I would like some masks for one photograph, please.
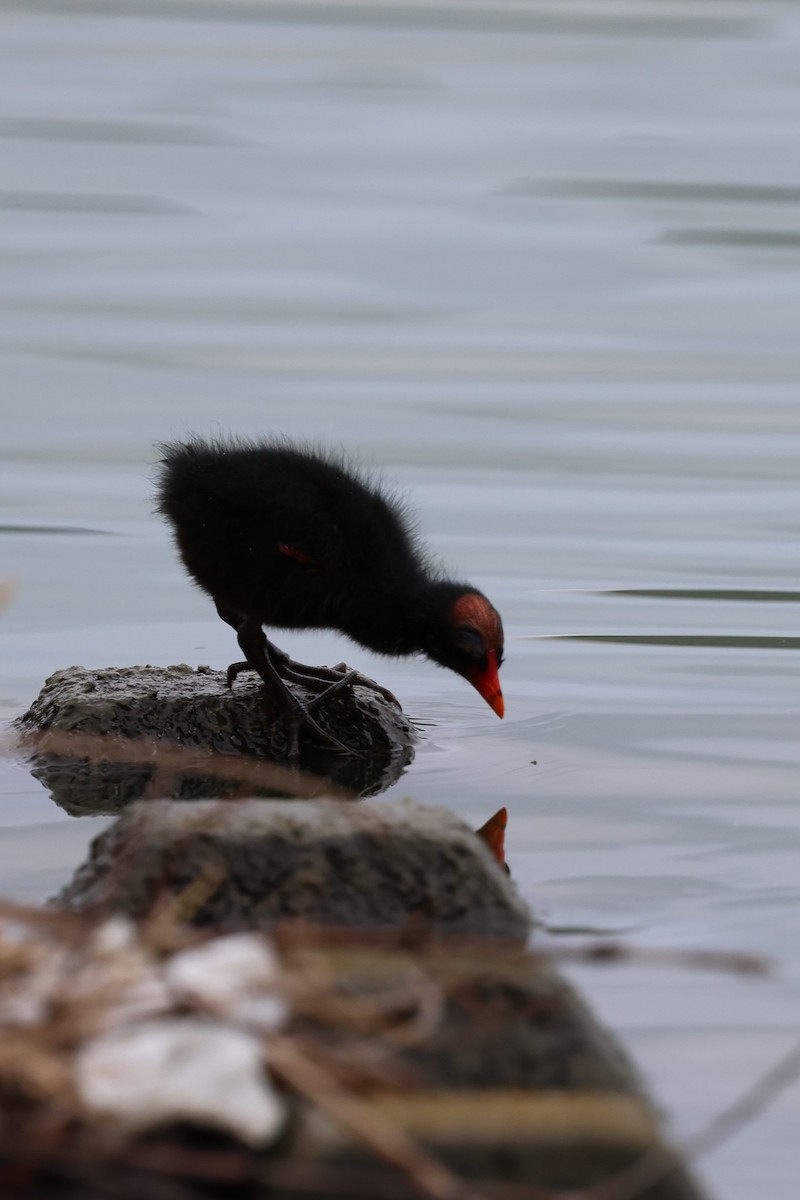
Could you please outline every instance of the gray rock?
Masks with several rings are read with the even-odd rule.
[[[116,812],[145,793],[177,798],[277,794],[267,775],[266,783],[221,770],[219,760],[198,765],[197,758],[183,770],[172,762],[166,782],[153,784],[159,764],[158,747],[164,744],[279,763],[285,760],[286,740],[282,713],[272,711],[258,677],[247,672],[228,690],[224,672],[182,665],[163,668],[150,666],[95,670],[73,667],[52,674],[31,707],[16,723],[22,733],[42,735],[29,740],[33,774],[51,791],[56,802],[74,815]],[[360,796],[374,794],[391,785],[413,758],[414,732],[406,717],[380,693],[360,685],[339,692],[314,713],[317,720],[355,752],[349,757],[301,738],[301,766]],[[126,759],[123,740],[129,741],[131,753]],[[98,747],[95,736],[105,739]]]

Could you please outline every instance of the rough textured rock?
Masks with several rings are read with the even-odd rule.
[[[27,712],[16,723],[21,732],[104,736],[150,744],[158,742],[277,762],[285,760],[286,740],[282,714],[272,712],[260,681],[250,672],[240,677],[229,691],[224,672],[182,665],[165,668],[146,666],[91,671],[74,666],[52,674]],[[403,714],[378,692],[359,685],[334,696],[314,714],[326,728],[355,752],[349,757],[301,738],[301,766],[361,795],[377,794],[396,780],[413,757],[414,732]],[[32,748],[32,770],[61,806],[75,814],[115,812],[150,789],[157,766],[157,756],[104,754],[75,737],[76,747],[71,753],[44,748]],[[169,783],[157,794],[181,798],[276,793],[248,782],[243,784],[195,764],[185,770],[170,769]]]
[[[418,806],[412,803],[347,805],[331,801],[200,801],[189,805],[171,801],[139,801],[93,842],[88,861],[56,899],[58,905],[77,911],[95,907],[142,919],[165,894],[181,894],[199,878],[214,879],[210,893],[193,911],[193,923],[220,931],[259,928],[289,918],[358,929],[403,925],[416,916],[425,924],[466,934],[525,937],[530,915],[486,846],[467,825],[447,810]]]

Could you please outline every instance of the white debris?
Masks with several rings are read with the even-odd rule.
[[[136,1017],[143,1019],[164,1013],[172,1007],[172,1001],[160,964],[150,949],[139,940],[135,926],[127,919],[115,916],[105,921],[94,930],[79,962],[74,963],[67,979],[63,981],[61,998],[79,1006],[93,1005],[97,1013],[97,1031],[105,1031],[121,1024],[126,1024]]]
[[[132,1027],[105,1035],[85,1045],[76,1057],[75,1072],[78,1091],[85,1106],[130,1132],[177,1121],[218,1128],[255,1147],[275,1140],[284,1122],[284,1106],[273,1090],[263,1068],[263,1052],[259,1039],[242,1031],[196,1018],[172,1017],[142,1022]]]
[[[105,1016],[111,1021],[125,1019],[135,1014],[152,1015],[171,1007],[171,998],[152,953],[140,943],[132,923],[116,916],[100,924],[83,943],[56,944],[54,940],[45,940],[35,926],[12,931],[5,925],[0,928],[0,960],[3,964],[0,994],[0,1022],[4,1025],[34,1025],[45,1021],[54,1007],[91,1007],[98,1015],[98,1027]]]
[[[26,946],[24,954],[24,966],[16,966],[22,957],[19,947],[2,942],[2,957],[4,961],[4,985],[0,994],[0,1028],[6,1029],[16,1026],[35,1026],[44,1022],[52,1008],[54,998],[60,994],[67,971],[68,956],[66,952],[48,943]],[[5,959],[10,959],[16,968],[13,972],[5,968]]]
[[[263,937],[252,934],[240,934],[217,938],[200,946],[174,955],[165,968],[165,977],[176,996],[205,1005],[229,1018],[257,1026],[262,1032],[276,1031],[285,1023],[288,1014],[286,1004],[275,991],[280,975],[279,960]]]
[[[130,919],[120,915],[114,915],[103,921],[92,933],[89,944],[90,948],[89,953],[102,957],[111,956],[134,949],[138,943],[138,936],[136,927]]]
[[[22,1089],[60,1088],[74,1097],[67,1081],[72,1078],[85,1116],[108,1120],[126,1133],[165,1124],[190,1123],[225,1131],[244,1143],[259,1146],[273,1142],[284,1122],[284,1105],[272,1088],[265,1061],[269,1038],[287,1022],[288,1008],[282,994],[282,968],[270,944],[259,934],[219,937],[171,955],[153,946],[132,923],[115,916],[84,931],[39,923],[0,922],[0,1028],[10,1041],[15,1027],[25,1026],[27,1038],[40,1026],[43,1039],[13,1065]],[[56,1044],[46,1034],[54,1015],[80,1046]]]

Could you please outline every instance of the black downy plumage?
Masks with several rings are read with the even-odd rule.
[[[286,714],[290,757],[297,757],[299,729],[305,727],[339,750],[347,749],[318,725],[311,713],[328,695],[364,678],[344,667],[318,668],[295,663],[266,638],[262,627],[335,629],[372,651],[395,657],[419,653],[465,677],[501,718],[505,709],[498,674],[504,650],[501,618],[486,597],[469,584],[448,579],[432,567],[417,542],[403,507],[377,484],[334,455],[279,440],[252,442],[194,440],[162,445],[162,468],[158,484],[158,508],[170,520],[181,557],[192,578],[213,598],[220,616],[235,629],[246,662],[232,664],[228,671],[229,687],[241,669],[255,669]],[[295,681],[318,694],[305,705],[286,685]]]

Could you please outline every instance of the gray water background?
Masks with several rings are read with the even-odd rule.
[[[379,467],[410,495],[434,550],[493,597],[507,624],[506,718],[501,724],[461,680],[422,661],[382,662],[328,634],[283,637],[300,659],[354,662],[396,691],[426,734],[414,764],[385,798],[447,804],[476,825],[507,804],[509,861],[519,888],[548,925],[623,932],[634,946],[742,948],[774,956],[776,972],[765,980],[644,966],[576,968],[570,974],[638,1059],[677,1136],[694,1130],[784,1053],[797,1037],[800,912],[797,707],[798,317],[800,310],[800,7],[787,3],[443,2],[408,4],[27,1],[0,4],[0,498],[0,573],[16,590],[0,621],[0,718],[13,719],[57,667],[183,662],[224,666],[236,655],[231,634],[184,576],[152,505],[153,442],[190,432],[288,433],[336,443]],[[0,760],[0,893],[39,901],[66,880],[105,821],[67,818],[15,759]],[[797,1200],[799,1091],[796,1085],[700,1165],[719,1200]]]

